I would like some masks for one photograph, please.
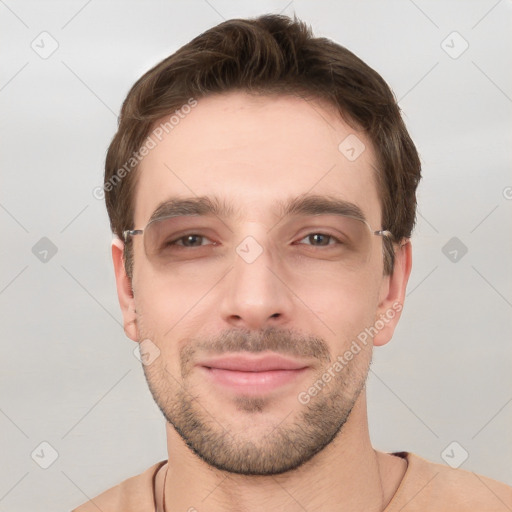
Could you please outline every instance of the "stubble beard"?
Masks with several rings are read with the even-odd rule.
[[[371,349],[361,352],[349,362],[305,404],[300,404],[298,400],[289,406],[289,411],[283,406],[283,420],[269,428],[262,429],[260,435],[250,437],[242,431],[238,432],[226,427],[226,418],[213,416],[201,395],[188,381],[193,367],[186,364],[192,360],[193,351],[186,351],[181,354],[181,380],[167,369],[162,357],[143,368],[148,385],[154,399],[167,421],[171,424],[189,448],[205,463],[220,470],[242,475],[276,475],[299,468],[330,444],[341,432],[348,419],[357,400],[365,385],[371,361]],[[232,400],[238,413],[247,415],[252,426],[265,414],[271,399],[265,396],[238,395]],[[323,340],[309,338],[309,346],[322,361],[322,367],[311,381],[311,385],[321,380],[321,376],[332,363],[326,351],[327,346]],[[275,348],[286,335],[272,329],[265,331],[265,343],[259,345],[257,349]],[[251,334],[251,341],[238,344],[238,349],[249,350],[256,346]],[[286,347],[299,346],[300,341],[288,335]],[[224,347],[229,350],[230,344],[224,343]],[[297,390],[297,395],[306,388]]]

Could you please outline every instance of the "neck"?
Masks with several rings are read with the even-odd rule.
[[[209,512],[232,511],[256,512],[274,509],[285,512],[346,510],[374,512],[382,512],[391,499],[405,473],[406,463],[403,459],[374,450],[370,443],[367,421],[365,392],[363,391],[341,431],[335,439],[312,459],[296,470],[274,476],[248,476],[229,473],[211,467],[190,451],[171,425],[166,424],[169,462],[160,473],[156,489],[157,511],[163,511],[164,475],[165,479],[166,512],[182,510],[201,510],[207,508]]]

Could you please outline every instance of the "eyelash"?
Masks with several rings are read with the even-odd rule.
[[[191,236],[200,237],[204,239],[209,239],[205,236],[197,233],[189,233],[182,236],[167,243],[166,245],[169,246],[179,247],[183,249],[196,249],[205,246],[201,245],[196,247],[187,247],[182,244],[175,243]],[[315,246],[311,244],[300,244],[303,245],[308,245],[314,248],[320,248],[331,247],[338,244],[344,244],[336,237],[328,233],[320,232],[315,231],[307,234],[299,240],[304,240],[304,239],[314,235],[320,235],[328,237],[336,242],[334,245],[330,243],[324,246]],[[213,245],[218,245],[214,243]]]

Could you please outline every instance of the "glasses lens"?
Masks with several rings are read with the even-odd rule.
[[[372,234],[368,225],[362,220],[358,218],[349,216],[338,216],[335,220],[334,225],[336,229],[332,234],[337,240],[338,245],[333,245],[332,253],[334,258],[338,257],[340,261],[351,267],[357,268],[367,263],[371,255],[372,241]]]
[[[303,232],[302,238],[295,243],[290,249],[294,251],[301,251],[313,260],[316,256],[319,260],[326,259],[342,263],[349,267],[357,268],[367,263],[372,253],[372,241],[374,237],[368,224],[355,216],[330,216],[325,222],[312,224],[306,218],[298,223],[294,223],[294,230]],[[192,258],[198,254],[192,251],[202,245],[202,238],[206,237],[200,223],[197,224],[197,232],[192,228],[188,229],[188,234],[181,234],[176,225],[176,219],[171,217],[154,220],[144,230],[144,246],[147,257],[154,265],[165,265],[188,257]],[[176,245],[176,240],[182,237],[186,238],[190,237],[187,242]]]
[[[146,254],[148,258],[152,263],[157,264],[165,263],[166,261],[171,259],[172,253],[172,246],[170,245],[176,238],[175,234],[177,233],[176,226],[174,218],[163,218],[151,221],[144,231],[144,245]]]

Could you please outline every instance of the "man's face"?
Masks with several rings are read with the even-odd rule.
[[[153,245],[147,254],[142,236],[135,236],[133,285],[137,341],[149,340],[154,354],[160,352],[144,369],[151,393],[167,419],[193,451],[211,466],[241,474],[277,474],[300,466],[333,440],[347,419],[365,383],[371,358],[371,339],[341,370],[332,371],[334,361],[345,353],[363,330],[375,324],[389,278],[383,276],[382,239],[370,234],[366,224],[331,213],[313,215],[306,212],[284,214],[277,206],[293,199],[313,195],[339,199],[359,209],[374,231],[381,228],[380,206],[374,173],[375,157],[370,141],[343,122],[331,107],[293,97],[252,97],[239,92],[205,98],[147,154],[140,167],[135,200],[135,228],[143,229],[158,206],[171,199],[214,197],[234,210],[224,215],[177,216],[153,229],[152,238],[171,233],[178,242],[166,247],[162,257]],[[298,399],[331,367],[331,377],[308,402]],[[354,160],[352,151],[339,143],[355,133],[366,149]],[[353,243],[364,247],[336,244],[335,238],[346,229],[356,229]],[[287,359],[288,370],[281,360],[264,358],[277,355]],[[262,365],[243,368],[241,363]]]

